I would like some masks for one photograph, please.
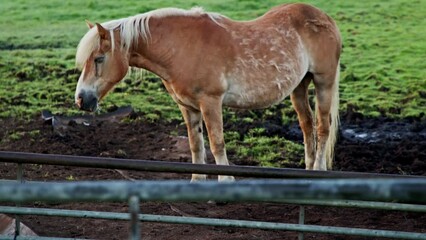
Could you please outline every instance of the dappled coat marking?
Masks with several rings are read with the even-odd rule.
[[[76,61],[82,72],[78,82],[75,97],[76,103],[82,110],[96,111],[98,103],[126,74],[129,67],[144,68],[160,76],[168,92],[178,104],[187,126],[193,163],[205,163],[205,152],[203,138],[203,120],[207,130],[211,149],[217,164],[228,165],[223,134],[222,106],[244,109],[264,108],[281,101],[290,94],[304,136],[306,169],[324,170],[331,167],[336,132],[338,127],[338,99],[339,63],[341,48],[341,39],[339,31],[333,20],[317,8],[304,4],[285,4],[272,9],[264,15],[252,21],[235,21],[216,13],[206,13],[200,7],[187,10],[171,8],[156,10],[131,17],[94,25],[87,23],[90,29],[81,40],[77,50]],[[308,85],[314,82],[316,98],[315,121],[308,99]],[[206,175],[193,174],[192,180],[204,180]],[[219,180],[233,180],[232,176],[219,176]]]

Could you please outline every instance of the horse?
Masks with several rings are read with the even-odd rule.
[[[207,132],[211,151],[217,165],[229,165],[224,142],[222,109],[224,106],[236,109],[262,109],[279,102],[289,95],[303,133],[305,152],[305,165],[308,170],[326,170],[332,168],[333,154],[339,120],[338,112],[339,100],[339,69],[342,46],[340,32],[334,20],[314,6],[299,3],[276,6],[259,18],[248,21],[236,21],[218,13],[206,12],[201,7],[195,7],[189,10],[174,8],[164,8],[100,24],[86,21],[89,29],[79,42],[76,54],[76,64],[82,71],[76,87],[75,102],[79,109],[90,111],[96,111],[100,100],[118,83],[124,78],[130,67],[145,69],[159,76],[166,89],[178,106],[183,116],[187,129],[193,163],[204,164],[206,155],[203,137],[203,121]],[[315,89],[315,110],[313,114],[308,98],[308,87],[312,81]],[[191,181],[206,180],[206,174],[192,174]],[[234,181],[234,176],[218,176],[218,181]]]

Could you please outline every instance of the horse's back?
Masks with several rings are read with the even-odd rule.
[[[274,7],[263,15],[259,20],[270,18],[280,18],[289,19],[291,24],[298,28],[302,28],[306,25],[307,21],[315,21],[319,24],[325,26],[331,24],[335,25],[334,20],[330,17],[323,11],[311,5],[306,4],[302,3],[292,3],[288,4],[285,4]]]

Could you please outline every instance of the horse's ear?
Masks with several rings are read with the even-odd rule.
[[[109,40],[110,36],[108,31],[98,23],[96,23],[96,26],[101,40]]]
[[[85,20],[86,24],[88,27],[90,29],[94,27],[94,23],[93,25],[89,20]]]

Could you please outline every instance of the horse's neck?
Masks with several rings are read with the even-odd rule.
[[[157,33],[150,32],[147,39],[139,36],[138,41],[133,43],[137,45],[130,46],[129,51],[129,65],[132,67],[142,68],[150,71],[158,75],[163,78],[169,77],[165,68],[169,59],[168,53],[171,53],[170,48],[163,42],[159,42],[160,38],[159,38]]]

